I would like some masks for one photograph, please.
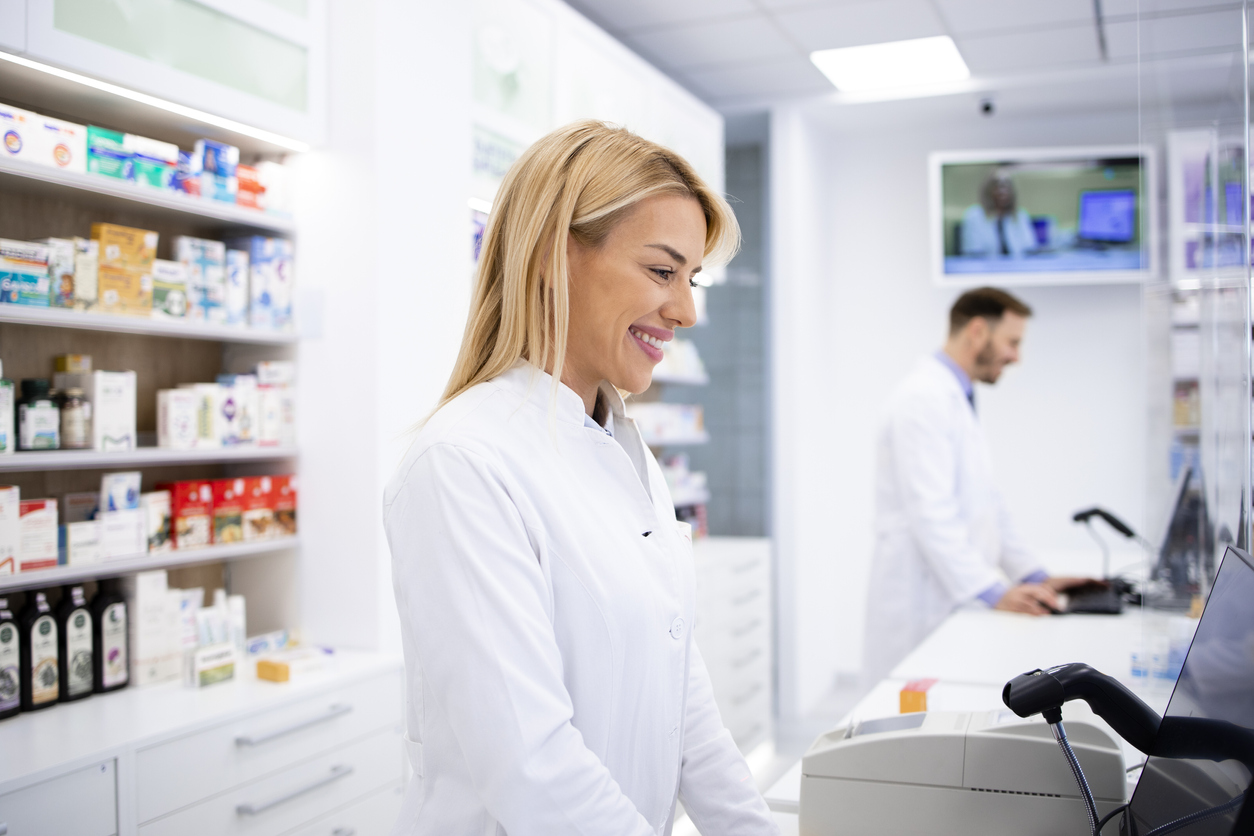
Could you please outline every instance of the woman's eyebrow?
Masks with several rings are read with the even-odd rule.
[[[645,247],[656,248],[665,251],[682,266],[687,263],[687,259],[678,251],[669,245],[663,244],[649,244]]]

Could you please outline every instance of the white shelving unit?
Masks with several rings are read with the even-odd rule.
[[[51,327],[194,339],[223,342],[264,345],[291,345],[299,339],[295,333],[264,331],[252,328],[227,326],[201,322],[187,322],[72,310],[59,308],[47,308],[10,304],[0,304],[0,323],[30,324]]]
[[[148,448],[143,447],[123,452],[103,452],[92,450],[68,450],[26,451],[0,457],[0,472],[17,472],[37,470],[104,469],[123,467],[165,466],[196,464],[217,464],[276,461],[298,457],[295,447],[267,447],[245,446],[241,447],[195,450],[174,450],[154,447]]]
[[[117,558],[80,566],[61,566],[0,577],[0,593],[28,589],[44,588],[90,580],[101,577],[114,577],[144,571],[251,558],[297,548],[299,544],[299,537],[285,537],[270,540],[217,545],[194,549],[177,550],[163,553],[149,553]]]

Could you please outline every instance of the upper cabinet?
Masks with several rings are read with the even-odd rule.
[[[324,140],[326,108],[326,0],[0,0],[0,48],[41,62],[315,145]]]

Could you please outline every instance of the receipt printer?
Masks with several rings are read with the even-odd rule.
[[[1073,836],[1090,833],[1086,809],[1075,780],[1046,722],[1037,717],[1025,721],[1006,709],[973,713],[941,712],[915,713],[862,721],[824,734],[813,743],[803,758],[800,803],[800,836],[849,836],[1013,834],[1017,836]],[[1091,721],[1096,719],[1085,707],[1068,705],[1066,729],[1071,743],[1089,781],[1100,817],[1124,803],[1126,788],[1124,763],[1118,742]]]

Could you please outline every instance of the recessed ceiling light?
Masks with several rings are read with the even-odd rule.
[[[811,53],[810,59],[839,90],[851,92],[959,81],[970,77],[970,72],[949,35],[925,38],[816,51]]]
[[[298,152],[305,152],[311,149],[308,143],[163,99],[56,67],[0,51],[0,59],[162,110]]]

